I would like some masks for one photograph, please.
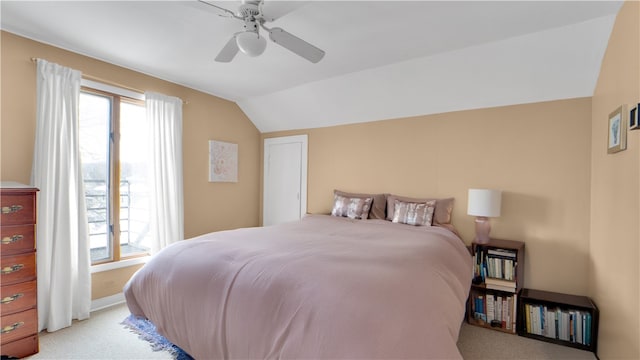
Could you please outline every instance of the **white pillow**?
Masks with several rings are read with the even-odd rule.
[[[373,199],[373,197],[362,198],[360,197],[347,197],[335,194],[334,197],[334,205],[331,214],[332,216],[345,217],[353,219],[367,219],[368,217]]]
[[[436,200],[418,203],[414,202],[404,202],[396,199],[394,203],[394,212],[392,222],[418,226],[431,226],[432,224],[433,216],[435,208]]]

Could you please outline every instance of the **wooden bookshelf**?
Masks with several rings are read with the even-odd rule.
[[[599,311],[595,303],[588,297],[525,288],[520,292],[519,309],[519,315],[517,325],[517,329],[518,335],[544,341],[589,351],[597,353],[597,341],[599,317]],[[528,308],[534,311],[544,309],[546,306],[547,312],[559,309],[562,312],[573,314],[576,319],[581,320],[582,327],[575,325],[573,335],[569,335],[569,340],[563,340],[559,333],[559,329],[563,326],[554,322],[554,330],[548,329],[541,335],[533,333],[531,315],[529,315],[529,326],[527,326],[527,314],[526,309]]]
[[[523,288],[524,276],[524,242],[499,239],[491,239],[488,244],[472,244],[471,253],[476,260],[473,280],[467,303],[467,322],[472,325],[479,326],[511,334],[516,334],[518,314],[518,292]],[[495,282],[509,283],[512,287],[505,288],[491,288],[492,284],[486,283],[493,280]],[[506,311],[499,311],[504,306],[508,307]],[[502,270],[496,273],[495,268],[499,268]],[[503,300],[498,306],[498,299]],[[508,257],[503,253],[509,253]],[[508,266],[509,270],[505,270]]]

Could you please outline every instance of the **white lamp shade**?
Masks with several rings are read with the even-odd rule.
[[[481,189],[469,189],[468,194],[468,208],[467,213],[470,215],[484,217],[499,217],[501,213],[501,190]]]
[[[255,57],[261,54],[265,51],[267,43],[265,38],[260,36],[257,32],[246,31],[240,33],[236,35],[236,43],[239,49],[244,53],[249,56]]]

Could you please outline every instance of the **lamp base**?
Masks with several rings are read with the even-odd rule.
[[[489,243],[490,239],[489,234],[491,228],[489,218],[485,217],[476,217],[475,224],[476,235],[474,241],[477,244],[485,244]]]

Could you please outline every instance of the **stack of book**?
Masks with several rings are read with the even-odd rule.
[[[487,294],[483,295],[475,295],[473,303],[473,308],[474,318],[478,321],[485,322],[489,324],[493,327],[501,328],[510,332],[516,333],[517,296],[517,295],[504,296],[493,294]]]
[[[487,289],[491,289],[515,293],[516,291],[516,281],[517,254],[514,250],[495,248],[483,248],[479,247],[474,255],[474,277],[484,283]]]
[[[538,335],[588,346],[591,345],[591,339],[592,315],[588,312],[573,310],[563,310],[559,308],[548,308],[542,305],[525,304],[525,324],[527,333]]]
[[[485,285],[487,289],[491,289],[509,292],[516,293],[516,282],[502,279],[487,277],[485,280]]]

